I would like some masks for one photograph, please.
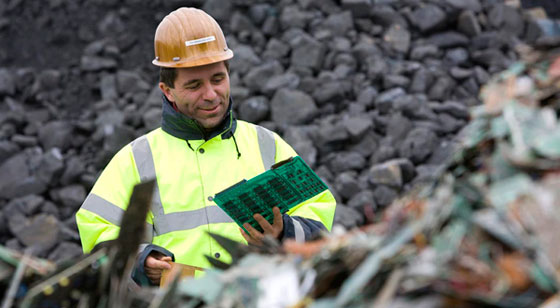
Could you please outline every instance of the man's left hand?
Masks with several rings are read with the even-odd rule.
[[[263,232],[260,232],[254,228],[248,223],[243,224],[243,226],[249,233],[248,235],[241,227],[240,230],[242,235],[249,244],[257,245],[261,245],[263,239],[266,234],[278,239],[282,233],[283,229],[283,222],[282,215],[278,207],[274,207],[273,210],[274,216],[272,226],[262,215],[258,214],[253,215],[253,217],[259,224],[263,230]]]

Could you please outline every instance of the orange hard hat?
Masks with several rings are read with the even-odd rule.
[[[175,68],[199,66],[219,62],[233,58],[233,51],[228,48],[226,42],[223,32],[217,22],[209,15],[200,9],[192,8],[179,8],[168,15],[161,21],[156,30],[154,41],[155,58],[152,62],[155,66]]]

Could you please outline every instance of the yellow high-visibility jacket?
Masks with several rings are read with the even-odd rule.
[[[124,147],[114,156],[102,173],[76,215],[77,223],[84,252],[88,253],[99,243],[114,239],[118,236],[120,219],[126,208],[134,186],[142,181],[155,178],[157,183],[147,221],[149,231],[144,242],[152,247],[162,247],[165,254],[172,253],[176,262],[206,268],[210,266],[204,255],[212,256],[226,263],[231,261],[231,256],[208,235],[207,231],[215,233],[246,243],[234,221],[211,199],[217,193],[244,179],[249,179],[269,169],[272,164],[296,155],[295,151],[276,134],[262,127],[234,119],[230,110],[220,127],[210,134],[206,134],[195,121],[175,111],[164,98],[162,127],[140,137]],[[284,237],[303,241],[319,230],[331,230],[335,209],[335,200],[330,191],[326,191],[298,205],[283,216],[284,228]]]

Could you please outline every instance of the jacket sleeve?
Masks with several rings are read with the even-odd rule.
[[[282,239],[293,238],[299,241],[311,240],[315,235],[321,231],[330,231],[332,227],[336,205],[335,199],[332,193],[328,189],[314,197],[299,204],[283,215],[283,223],[284,227]],[[276,163],[298,154],[283,139],[274,133],[276,144],[276,156],[275,161]]]
[[[117,238],[120,230],[119,226],[122,216],[128,205],[133,188],[140,180],[133,157],[130,145],[127,145],[115,155],[101,174],[88,196],[76,214],[76,220],[84,253],[89,253],[94,247],[100,243]],[[150,212],[147,219],[148,234],[153,229]]]

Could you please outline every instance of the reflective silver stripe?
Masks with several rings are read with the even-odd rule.
[[[153,193],[152,200],[151,210],[154,216],[155,217],[164,215],[164,212],[160,196],[159,187],[157,183],[155,168],[153,157],[148,141],[145,135],[138,138],[131,143],[132,150],[137,169],[142,182],[153,179],[156,179],[156,185]],[[158,224],[154,223],[155,234],[159,234],[158,228]]]
[[[82,205],[81,208],[85,209],[97,215],[111,223],[117,226],[120,226],[121,219],[124,213],[124,210],[114,204],[95,194],[90,193]]]
[[[171,232],[193,229],[203,225],[215,223],[229,223],[234,221],[218,206],[208,206],[208,207],[195,210],[171,213],[158,217],[154,217],[154,224],[158,226],[156,235],[160,235]]]
[[[144,251],[144,249],[150,244],[146,243],[143,243],[145,244],[140,244],[138,248],[138,254],[139,254]]]
[[[295,238],[296,242],[301,242],[299,243],[305,242],[305,233],[301,224],[299,221],[293,218],[292,219],[294,226]]]
[[[272,132],[265,128],[261,126],[255,125],[256,128],[261,156],[262,160],[265,170],[269,170],[271,166],[275,163],[276,150],[276,146],[274,136]]]

